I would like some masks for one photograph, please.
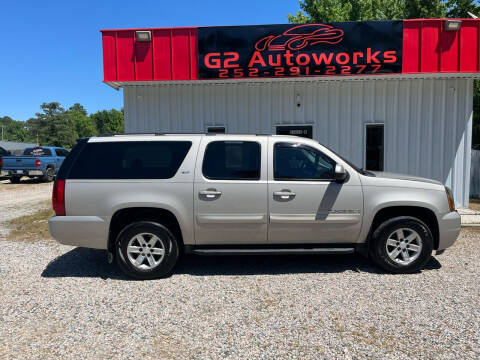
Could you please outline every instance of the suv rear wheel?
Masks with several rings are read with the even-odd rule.
[[[117,262],[121,269],[128,275],[137,279],[143,280],[157,278],[167,275],[172,269],[176,263],[179,253],[178,243],[174,235],[168,228],[161,224],[149,221],[140,221],[129,225],[121,231],[117,239],[116,246],[116,256]]]
[[[370,256],[375,263],[387,271],[395,273],[411,273],[416,272],[423,268],[430,259],[433,248],[433,239],[430,231],[426,224],[418,219],[411,217],[395,217],[384,222],[374,231],[370,248]]]

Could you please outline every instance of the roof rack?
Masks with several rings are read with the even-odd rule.
[[[263,133],[254,134],[238,133],[211,133],[201,132],[197,133],[191,132],[183,132],[185,133],[179,132],[166,133],[152,132],[148,132],[144,133],[143,132],[139,133],[107,133],[96,135],[94,137],[106,137],[121,136],[138,135],[153,136],[176,135],[205,135],[209,136],[228,135],[239,135],[262,136],[270,136],[273,134]]]

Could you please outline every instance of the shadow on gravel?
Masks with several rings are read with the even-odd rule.
[[[108,264],[107,259],[107,254],[105,250],[100,250],[85,248],[76,248],[56,258],[49,263],[40,276],[47,278],[68,277],[93,277],[105,279],[131,280],[127,276],[122,273],[115,263],[111,264]]]
[[[13,184],[8,180],[7,179],[9,178],[0,178],[0,185],[5,185],[9,186],[25,184],[37,184],[46,183],[40,178],[35,178],[31,179],[26,177],[24,177],[20,180],[22,181],[18,184]]]
[[[357,254],[350,255],[331,255],[327,256],[315,255],[255,256],[198,256],[192,255],[182,256],[173,270],[173,274],[187,274],[195,276],[228,275],[270,275],[308,273],[339,273],[347,271],[362,272],[381,274],[385,273],[367,259]],[[51,261],[42,273],[42,277],[50,278],[55,277],[97,277],[105,279],[131,280],[123,274],[115,264],[108,264],[106,252],[102,250],[76,248]],[[441,264],[433,256],[423,271],[441,269]]]

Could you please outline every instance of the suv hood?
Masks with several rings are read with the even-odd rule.
[[[391,179],[404,180],[421,182],[434,184],[439,185],[443,185],[441,182],[434,180],[426,178],[418,177],[407,175],[394,173],[384,172],[368,171],[372,173],[373,173],[375,177],[380,178]]]

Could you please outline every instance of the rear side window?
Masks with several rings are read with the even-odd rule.
[[[55,149],[56,155],[60,157],[65,157],[67,156],[69,152],[65,149]]]
[[[24,151],[23,155],[42,156],[52,156],[52,153],[50,149],[40,147],[36,147],[34,148],[26,148]]]
[[[189,150],[192,143],[187,141],[153,141],[151,142],[121,142],[87,143],[79,155],[72,168],[68,177],[70,179],[166,179],[171,178],[175,175]]]
[[[261,148],[259,143],[251,141],[215,141],[209,143],[205,151],[202,171],[204,176],[209,179],[216,180],[260,180]]]

